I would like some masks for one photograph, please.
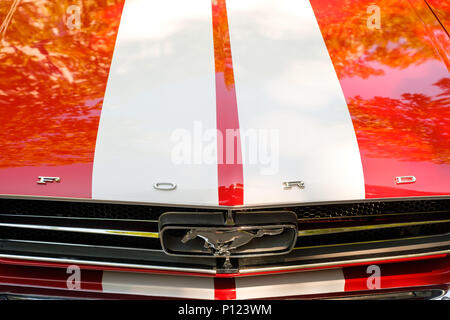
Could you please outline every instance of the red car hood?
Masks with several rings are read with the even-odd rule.
[[[381,198],[450,196],[450,56],[450,42],[446,30],[449,8],[441,4],[416,0],[383,0],[373,6],[370,0],[233,1],[217,0],[188,2],[183,0],[157,1],[138,0],[91,2],[83,7],[68,6],[65,2],[11,0],[0,3],[0,125],[0,195],[39,196],[166,204],[244,206]],[[43,176],[60,178],[60,182],[36,183]]]

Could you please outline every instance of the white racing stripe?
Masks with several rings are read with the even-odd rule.
[[[244,164],[244,205],[365,199],[363,171],[355,133],[343,93],[312,9],[308,0],[228,0],[227,4],[241,134]],[[254,130],[269,133],[274,129],[278,136],[280,146],[275,142],[266,144],[273,149],[266,157],[259,155],[258,161],[251,161],[245,154],[250,144],[245,133]],[[304,190],[295,187],[284,191],[282,182],[298,180],[305,182]],[[263,141],[263,135],[259,135],[259,142]],[[264,147],[258,150],[264,154]]]
[[[152,202],[161,203],[218,205],[217,172],[216,112],[211,0],[186,1],[182,0],[126,0],[117,39],[100,120],[94,163],[92,195],[94,199],[107,200]],[[195,159],[192,153],[192,163],[177,164],[172,161],[172,150],[182,140],[174,140],[172,135],[179,129],[183,129],[193,137],[195,122],[201,126],[200,134],[212,129],[214,133],[207,138],[205,145],[212,146],[210,152],[212,161],[208,164],[202,159]],[[156,182],[173,183],[178,186],[174,191],[156,190],[153,186]]]
[[[102,280],[103,292],[108,293],[123,294],[140,295],[160,297],[167,297],[193,299],[214,299],[214,278],[208,277],[200,277],[178,276],[151,274],[124,272],[116,272],[104,271]]]
[[[326,293],[343,292],[345,289],[345,279],[341,268],[328,270],[312,271],[272,275],[245,277],[239,277],[235,279],[236,287],[236,299],[248,299],[269,298],[284,297],[302,295],[322,294]]]
[[[319,294],[345,292],[345,279],[341,267],[336,269],[307,271],[302,272],[252,276],[235,278],[236,299],[248,299],[271,298]],[[214,299],[216,290],[213,277],[180,276],[126,272],[104,271],[102,279],[103,292],[107,293],[179,298],[198,299]]]
[[[193,3],[182,0],[155,1],[139,0],[126,0],[101,115],[94,162],[92,194],[94,199],[201,205],[218,205],[216,125],[216,112],[211,0],[200,0]],[[357,141],[345,99],[310,4],[307,0],[228,0],[227,4],[244,162],[244,205],[252,205],[364,199],[364,178]],[[172,138],[178,128],[184,130],[193,139],[187,147],[192,153],[189,163],[179,164],[173,163],[172,152],[179,141]],[[305,189],[284,190],[282,182],[299,180],[305,182]],[[174,191],[155,190],[152,185],[158,182],[169,182],[178,185]],[[256,149],[248,137],[255,133],[258,145]],[[256,150],[256,159],[249,159],[249,155]],[[200,136],[196,137],[195,123]],[[207,129],[209,136],[202,136]]]

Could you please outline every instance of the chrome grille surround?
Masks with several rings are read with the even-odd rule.
[[[200,257],[186,258],[167,255],[160,245],[158,226],[159,216],[168,211],[204,213],[212,211],[226,216],[240,212],[248,214],[258,214],[259,208],[202,208],[64,201],[12,199],[0,199],[0,257],[24,257],[46,261],[82,261],[89,264],[130,266],[164,270],[182,270],[210,274],[229,271],[221,269],[224,258],[210,259]],[[264,211],[294,211],[297,215],[299,232],[296,246],[288,255],[232,259],[233,270],[248,274],[259,270],[283,270],[307,268],[314,266],[336,265],[348,262],[415,256],[450,252],[450,198],[441,199],[369,201],[365,202],[286,206],[275,208],[265,208]],[[364,208],[372,208],[366,212]]]

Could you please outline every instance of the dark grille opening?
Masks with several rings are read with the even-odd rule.
[[[0,199],[0,253],[18,252],[34,255],[51,255],[65,258],[73,256],[124,262],[135,261],[144,261],[153,265],[161,265],[165,263],[184,266],[191,264],[211,267],[211,261],[220,261],[208,258],[189,258],[167,255],[163,252],[158,235],[158,219],[164,212],[227,212],[220,209],[119,204],[39,200]],[[355,244],[355,251],[360,244],[435,236],[450,235],[450,199],[371,201],[354,203],[296,206],[286,207],[281,210],[292,211],[297,214],[300,231],[296,247],[308,250],[338,250],[340,245],[349,255],[348,245]],[[289,254],[276,257],[258,258],[260,264],[280,263],[294,263],[304,255],[305,250],[294,250]],[[237,209],[233,211],[243,211],[257,214],[261,211],[280,211],[280,208],[248,209]],[[130,232],[147,233],[130,235]],[[128,232],[128,235],[120,234],[121,231]],[[245,264],[244,260],[239,259],[240,263]],[[379,244],[383,249],[386,244]],[[110,231],[117,232],[113,236]]]
[[[151,220],[157,220],[162,213],[171,211],[208,212],[212,210],[194,208],[178,207],[151,206],[141,205],[117,204],[82,202],[36,200],[0,199],[0,214],[36,215],[45,216],[54,216],[77,217],[89,218],[118,219]]]
[[[397,239],[445,234],[450,232],[450,223],[436,223],[438,224],[423,225],[403,227],[368,230],[319,235],[299,237],[297,243],[296,247],[310,247],[332,245],[339,244],[358,243],[375,241]]]
[[[450,212],[446,211],[437,211],[439,212],[416,213],[405,214],[385,215],[362,216],[348,217],[325,218],[307,219],[302,219],[298,221],[299,229],[304,230],[323,228],[337,228],[342,227],[342,228],[355,226],[365,226],[363,225],[371,226],[400,223],[426,222],[444,220],[450,219]]]
[[[322,246],[329,245],[366,242],[437,235],[450,233],[450,223],[440,221],[450,220],[450,199],[438,199],[436,200],[379,201],[358,203],[304,206],[285,208],[296,212],[299,219],[299,230],[309,230],[320,229],[324,230],[324,234],[299,236],[297,247]],[[326,229],[357,227],[370,227],[379,225],[393,225],[391,227],[369,230],[345,231],[326,234]],[[438,223],[393,227],[397,223],[424,223],[438,220]]]
[[[181,212],[216,212],[222,210],[214,209],[208,209],[185,207],[174,207],[120,204],[82,202],[57,201],[41,200],[0,199],[0,214],[7,214],[57,216],[116,219],[157,220],[162,213],[170,211]],[[321,205],[295,206],[283,208],[286,210],[293,211],[297,214],[299,219],[330,218],[342,217],[347,216],[352,217],[368,215],[379,215],[384,214],[429,212],[450,211],[450,199],[440,199],[437,200],[375,201],[367,202]],[[253,211],[270,210],[273,209],[248,209],[249,212]]]
[[[418,200],[396,201],[380,201],[356,203],[344,204],[319,205],[288,207],[285,209],[292,210],[297,214],[299,219],[322,218],[331,218],[347,216],[353,216],[376,215],[387,214],[404,213],[431,212],[446,211],[450,210],[450,199],[443,199],[441,200]]]

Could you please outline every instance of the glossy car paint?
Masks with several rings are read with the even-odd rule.
[[[365,25],[370,14],[365,11],[372,1],[340,0],[324,1],[311,0],[312,5],[340,81],[353,121],[363,164],[366,198],[380,198],[414,196],[448,195],[450,190],[450,104],[449,100],[450,76],[446,59],[439,47],[446,45],[436,38],[434,31],[435,25],[428,23],[431,13],[421,1],[377,1],[381,14],[381,29],[370,29]],[[396,185],[394,178],[398,176],[416,176],[416,183]]]
[[[12,286],[35,287],[41,289],[40,294],[44,293],[46,289],[58,289],[62,297],[69,292],[95,292],[100,297],[105,293],[147,297],[221,299],[288,298],[317,295],[328,296],[334,293],[346,293],[359,292],[363,294],[376,294],[382,289],[408,288],[437,286],[447,287],[450,283],[450,258],[447,254],[442,257],[418,261],[399,262],[380,264],[379,288],[369,288],[368,283],[367,265],[320,270],[230,278],[196,277],[185,275],[167,275],[149,272],[145,273],[137,272],[93,270],[80,266],[80,279],[78,291],[72,289],[73,282],[68,278],[67,265],[41,265],[37,263],[33,265],[21,265],[19,260],[0,260],[0,290],[5,286]]]
[[[253,2],[227,2],[231,45],[229,50],[225,3],[221,1],[212,3],[200,2],[195,6],[189,5],[190,10],[197,10],[195,15],[202,17],[201,33],[184,25],[182,37],[173,41],[184,48],[175,51],[181,56],[176,60],[164,53],[154,57],[143,55],[145,61],[155,60],[146,70],[146,62],[138,62],[133,58],[133,72],[117,74],[131,57],[133,51],[124,49],[132,43],[126,36],[154,32],[151,26],[141,28],[148,17],[139,17],[138,12],[146,12],[143,2],[126,2],[118,37],[101,119],[94,166],[93,195],[95,199],[205,205],[247,205],[295,202],[360,199],[364,197],[363,174],[355,135],[347,106],[312,10],[307,1],[298,2],[296,10],[289,10],[288,4],[279,11],[277,1]],[[203,127],[216,129],[224,135],[226,129],[250,130],[273,129],[279,131],[280,150],[276,174],[262,175],[261,165],[243,164],[243,178],[239,164],[219,164],[215,161],[209,164],[173,164],[170,157],[174,146],[171,137],[178,128],[189,130],[195,121],[201,121]],[[278,21],[285,20],[288,26],[294,24],[288,38],[279,40],[285,46],[274,46],[272,33],[277,31],[276,23],[268,23],[266,19],[249,20],[249,10],[275,15]],[[304,191],[282,189],[282,181],[303,180],[308,185]],[[178,184],[177,189],[171,192],[155,190],[152,184],[159,181],[169,181]],[[161,89],[161,73],[168,79],[168,87],[173,88],[173,83],[182,82],[175,95],[169,90]],[[312,42],[314,46],[309,54],[300,58],[288,53],[300,51]],[[181,19],[175,11],[163,12],[154,11],[158,17]],[[187,105],[186,114],[180,114],[179,104]],[[234,80],[237,84],[237,111],[234,93]],[[288,70],[293,67],[301,68],[297,75]],[[215,90],[210,85],[215,70]],[[296,75],[301,79],[287,86]],[[157,77],[157,81],[148,83],[151,76]],[[210,64],[214,56],[215,69],[211,69]],[[301,34],[298,41],[292,39],[296,34]],[[193,81],[194,75],[205,82]],[[221,197],[222,190],[231,196]],[[169,7],[182,5],[174,1]],[[125,33],[134,24],[136,29]],[[160,25],[157,30],[163,30],[166,25]],[[217,124],[210,122],[215,115]],[[250,47],[251,38],[257,38]],[[244,200],[241,194],[244,182]],[[179,61],[180,65],[175,68],[173,64]],[[232,62],[232,53],[237,56]]]
[[[13,17],[0,28],[2,40],[0,50],[0,101],[2,130],[0,144],[0,194],[32,195],[118,201],[204,205],[247,205],[349,200],[450,194],[450,141],[448,36],[436,17],[447,15],[446,6],[417,0],[384,0],[377,3],[381,10],[381,29],[367,28],[369,1],[344,0],[318,1],[226,1],[229,31],[223,20],[225,1],[205,0],[189,3],[179,0],[161,1],[127,0],[121,17],[123,1],[107,2],[112,5],[90,4],[80,29],[67,30],[67,1],[26,2],[4,1],[0,4],[0,18]],[[177,128],[192,134],[196,122],[206,129],[276,129],[279,133],[279,170],[273,175],[262,175],[260,165],[243,164],[242,175],[220,169],[216,142],[208,151],[211,161],[174,164],[172,157]],[[303,180],[306,186],[305,190],[283,190],[282,181]],[[35,184],[39,175],[62,177],[61,183]],[[174,191],[154,190],[154,182],[172,182],[178,185]],[[395,184],[395,176],[417,177],[415,184]],[[217,141],[217,135],[211,131],[205,142]],[[220,188],[231,196],[221,201]],[[231,122],[225,118],[234,109]],[[231,65],[235,77],[228,76]],[[242,151],[247,147],[242,136]],[[435,16],[429,8],[437,8]]]
[[[216,114],[218,135],[217,148],[218,186],[219,205],[244,205],[243,182],[243,168],[242,161],[239,161],[242,157],[241,135],[239,133],[240,128],[233,66],[226,4],[225,0],[212,1],[212,9],[214,44],[216,88],[216,101],[217,109]],[[228,140],[224,143],[223,137],[227,137],[227,130],[237,133],[232,145],[231,155],[227,153]],[[231,163],[228,159],[232,159]]]
[[[274,172],[264,173],[270,166],[262,163],[244,163],[244,203],[248,205],[316,201],[348,200],[364,198],[364,180],[358,146],[349,112],[335,72],[309,1],[256,0],[252,1],[227,1],[240,122],[241,133],[251,130],[276,130],[279,139],[277,156],[278,166]],[[283,188],[282,181],[304,181],[305,189],[294,188],[287,190]],[[249,137],[243,137],[243,148],[249,145]]]
[[[69,29],[65,23],[70,16],[65,12],[72,1],[24,1],[8,0],[0,2],[0,190],[0,194],[85,198],[91,198],[92,174],[97,129],[123,4],[123,0],[104,2],[89,2],[83,9],[81,28]],[[42,185],[36,183],[38,176],[61,176],[61,182]]]
[[[447,31],[447,33],[450,32],[449,27],[450,29],[450,4],[448,1],[434,0],[426,0],[426,2],[432,9],[434,13]]]
[[[192,2],[181,0],[157,1],[134,0],[125,2],[101,116],[94,163],[93,184],[93,199],[189,204],[218,205],[218,194],[216,116],[215,70],[211,0],[203,0]],[[202,164],[201,159],[194,158],[196,149],[192,151],[192,163],[172,162],[173,148],[182,141],[183,133],[192,134],[192,140],[198,137],[194,125],[199,124],[203,130],[214,129],[206,140],[212,147],[210,164]],[[171,182],[178,185],[174,191],[155,190],[152,185],[157,182]],[[203,131],[199,130],[200,140]]]

